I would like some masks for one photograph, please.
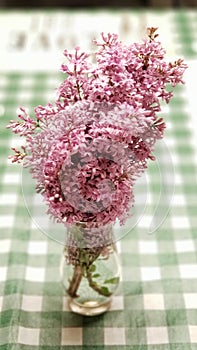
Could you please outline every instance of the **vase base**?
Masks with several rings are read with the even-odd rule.
[[[68,298],[68,305],[70,310],[75,313],[86,316],[94,316],[99,315],[107,311],[110,307],[111,303],[111,299],[108,300],[102,303],[102,304],[96,301],[87,301],[82,304],[79,304],[76,300],[72,298]]]

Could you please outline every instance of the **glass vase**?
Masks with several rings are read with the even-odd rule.
[[[70,227],[69,226],[67,243],[64,248],[60,269],[61,277],[63,285],[68,296],[68,305],[70,310],[76,313],[89,316],[98,315],[105,312],[110,308],[112,297],[118,286],[120,278],[120,266],[116,246],[113,240],[113,225],[108,225],[101,227],[88,228],[83,224],[79,223]]]

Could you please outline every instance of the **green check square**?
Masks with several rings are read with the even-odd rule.
[[[2,328],[6,327],[10,327],[11,324],[18,319],[19,312],[18,310],[14,310],[10,309],[11,310],[6,310],[2,312],[1,313],[0,321],[1,321],[0,323]]]
[[[197,323],[196,310],[197,309],[189,309],[186,311],[187,319],[187,323],[190,325],[195,325],[196,327]]]
[[[168,326],[183,325],[185,325],[187,322],[187,314],[185,309],[173,309],[171,310],[166,310],[166,321]]]
[[[46,265],[46,256],[44,255],[37,255],[35,258],[35,255],[29,255],[28,258],[28,265],[32,267],[41,267]]]
[[[181,293],[183,289],[183,287],[181,279],[176,278],[170,279],[171,278],[167,278],[162,280],[162,284],[164,292],[164,293],[168,294],[169,293]]]
[[[4,294],[7,295],[11,294],[15,294],[21,291],[23,287],[23,280],[21,279],[14,279],[10,280],[8,279],[5,283],[4,290]],[[21,273],[21,270],[18,272]]]
[[[51,254],[49,253],[47,254],[46,259],[47,266],[52,266],[58,268],[59,268],[60,264],[60,261],[62,253],[61,251],[58,251],[56,255],[54,249],[53,248],[53,252]]]
[[[8,260],[9,265],[26,265],[28,257],[27,253],[22,253],[22,251],[19,255],[18,252],[11,252],[9,255],[9,262]]]
[[[121,264],[122,262],[123,267],[127,267],[128,266],[132,268],[136,266],[139,266],[139,254],[134,254],[136,253],[131,254],[127,253],[124,253],[121,259]]]
[[[124,302],[124,307],[126,310],[143,309],[143,296],[139,294],[138,295],[126,296],[125,295]]]
[[[43,312],[40,314],[41,322],[41,326],[42,328],[46,328],[50,329],[51,328],[59,328],[62,323],[62,314],[61,312],[57,310],[58,311],[51,311]]]
[[[43,295],[43,284],[41,283],[37,283],[30,281],[25,281],[23,285],[23,294],[28,295]]]
[[[125,329],[126,344],[129,345],[138,345],[140,349],[140,345],[145,344],[146,344],[147,341],[146,336],[146,328],[139,327],[135,328],[136,327],[132,328],[130,327]]]
[[[30,328],[40,328],[41,326],[41,314],[38,312],[29,312],[22,310],[20,312],[20,326]]]
[[[43,298],[42,305],[42,311],[44,312],[48,312],[57,311],[61,313],[62,311],[62,296],[52,296],[50,297],[46,296]]]
[[[16,325],[12,325],[11,327],[10,323],[7,327],[2,326],[2,324],[1,323],[0,334],[0,350],[11,350],[13,347],[13,342],[14,344],[17,338],[18,328],[18,326]]]
[[[39,349],[42,345],[46,347],[48,345],[49,348],[54,349],[59,348],[60,350],[61,338],[61,327],[48,328],[42,327],[41,326],[40,338],[40,342]]]
[[[104,326],[107,327],[122,327],[122,324],[123,326],[125,320],[124,319],[125,315],[123,311],[114,310],[109,312],[104,315]]]
[[[186,325],[184,326],[172,326],[168,327],[168,334],[170,343],[189,343],[190,341],[189,333],[188,330],[188,326]]]
[[[145,309],[144,314],[145,319],[146,327],[156,327],[159,326],[157,325],[166,327],[166,312],[162,310],[146,310]]]
[[[46,295],[47,296],[61,296],[63,295],[63,291],[62,286],[60,282],[60,281],[51,282],[51,281],[49,282],[45,281],[45,283],[43,285],[43,289],[42,294]]]
[[[176,265],[177,263],[177,257],[175,253],[174,255],[174,251],[173,253],[164,254],[160,254],[158,257],[159,263],[160,261],[160,266]]]
[[[122,274],[123,278],[125,281],[129,281],[131,282],[140,280],[140,268],[138,267],[131,267],[123,266],[122,270]]]
[[[183,309],[184,307],[184,299],[182,293],[171,293],[173,294],[168,293],[170,294],[165,294],[164,297],[165,301],[165,305],[166,309],[170,310],[175,309]]]
[[[100,314],[102,315],[94,316],[94,318],[93,318],[86,316],[82,317],[82,322],[83,326],[85,329],[90,328],[103,328],[104,326],[104,319],[106,316],[106,314]]]
[[[177,265],[167,265],[169,266],[165,266],[161,268],[161,272],[163,280],[164,279],[169,279],[167,278],[176,279],[178,275],[179,277],[179,270]]]
[[[103,327],[86,327],[88,328],[83,328],[83,345],[84,347],[88,345],[88,346],[92,345],[93,347],[96,345],[100,345],[104,344],[104,331]]]
[[[197,345],[196,347],[195,345],[190,343],[191,342],[189,342],[182,344],[179,342],[175,344],[170,344],[170,350],[195,350],[197,349]],[[193,345],[194,345],[194,347],[193,349]]]
[[[3,305],[2,311],[16,310],[20,310],[21,306],[21,296],[19,292],[18,294],[14,294],[6,295],[4,296]]]
[[[75,314],[66,311],[61,313],[61,321],[62,327],[82,327],[83,323],[83,316]]]
[[[141,328],[146,327],[146,321],[145,314],[144,310],[125,310],[124,313],[124,323],[126,327],[136,328],[139,327]]]

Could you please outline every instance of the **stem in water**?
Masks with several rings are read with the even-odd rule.
[[[74,267],[74,270],[72,278],[70,282],[69,288],[67,290],[68,295],[74,298],[77,297],[78,297],[77,292],[78,289],[82,278],[83,277],[82,270],[80,265],[78,265]]]

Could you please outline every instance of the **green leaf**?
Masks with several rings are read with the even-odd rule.
[[[118,284],[119,282],[119,277],[113,277],[115,278],[108,279],[103,282],[106,284]]]
[[[72,233],[74,238],[79,242],[83,242],[84,240],[82,233],[79,227],[76,227],[72,229]]]
[[[110,296],[111,294],[108,288],[104,286],[102,286],[100,290],[101,290],[101,293],[105,296]]]
[[[98,285],[96,282],[92,281],[91,282],[91,287],[97,287]]]
[[[80,254],[79,258],[82,265],[84,264],[87,265],[89,264],[89,257],[87,253],[82,250],[84,249],[80,249]]]
[[[89,269],[89,270],[91,273],[96,271],[96,265],[91,265]]]
[[[91,276],[94,278],[97,278],[101,276],[99,275],[101,274],[97,273]]]

